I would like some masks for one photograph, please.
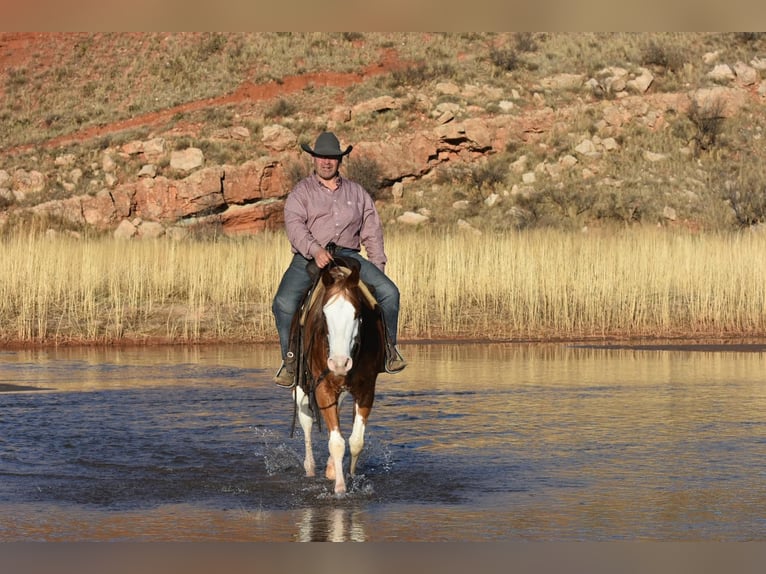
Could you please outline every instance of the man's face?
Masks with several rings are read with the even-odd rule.
[[[327,181],[332,180],[337,175],[340,162],[340,158],[332,157],[314,156],[314,161],[315,171],[320,178]]]

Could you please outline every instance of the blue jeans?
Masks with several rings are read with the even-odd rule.
[[[276,324],[283,359],[289,349],[289,341],[292,318],[299,307],[303,297],[311,286],[312,280],[306,269],[309,260],[299,254],[295,254],[280,283],[272,305],[272,310]],[[381,309],[389,340],[392,344],[396,344],[397,339],[400,296],[397,286],[381,271],[358,252],[344,248],[338,248],[336,255],[353,258],[360,262],[360,278],[372,289]]]

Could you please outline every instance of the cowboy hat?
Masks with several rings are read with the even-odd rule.
[[[332,132],[322,132],[317,138],[313,149],[307,144],[301,143],[302,149],[313,156],[330,157],[341,157],[347,154],[352,150],[353,146],[349,145],[345,151],[341,151],[338,138]]]

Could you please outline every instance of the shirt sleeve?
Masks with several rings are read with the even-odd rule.
[[[309,217],[308,206],[308,190],[306,186],[299,183],[288,195],[285,201],[284,214],[286,234],[293,249],[307,259],[312,259],[322,246],[312,235],[308,226]]]

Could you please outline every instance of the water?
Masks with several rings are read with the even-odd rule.
[[[177,347],[0,351],[0,541],[288,541],[307,540],[412,541],[607,541],[623,540],[726,541],[763,540],[766,529],[766,362],[762,346],[739,351],[708,348],[590,348],[571,345],[432,345],[401,345],[410,365],[401,375],[381,375],[358,473],[346,498],[334,497],[331,482],[302,475],[303,440],[299,426],[291,437],[292,413],[289,393],[269,382],[278,358],[275,346]],[[320,468],[326,457],[326,439],[315,431],[314,451]],[[341,418],[348,430],[352,414],[347,402]]]

